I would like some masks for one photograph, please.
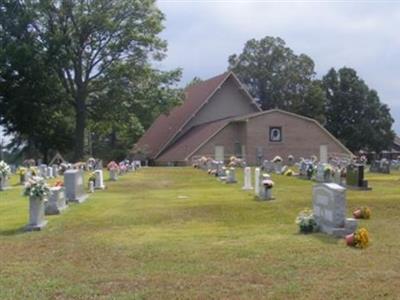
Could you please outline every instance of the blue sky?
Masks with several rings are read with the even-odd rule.
[[[304,53],[310,56],[316,64],[317,77],[324,75],[330,67],[338,68],[345,66],[354,68],[370,87],[377,90],[383,103],[388,104],[395,121],[395,131],[400,132],[400,1],[268,1],[176,0],[158,0],[158,6],[166,16],[165,29],[162,35],[168,42],[168,57],[160,64],[164,68],[183,67],[183,82],[187,82],[195,76],[205,79],[225,71],[228,65],[227,60],[229,55],[241,52],[245,42],[252,38],[260,39],[265,36],[278,36],[284,39],[289,47],[293,49],[297,54]]]

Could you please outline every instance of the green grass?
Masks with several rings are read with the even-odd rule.
[[[348,215],[355,206],[368,205],[372,210],[372,219],[359,222],[370,231],[373,240],[371,246],[363,251],[344,246],[344,241],[321,234],[300,235],[294,220],[298,212],[306,207],[311,207],[312,182],[290,177],[275,176],[274,201],[266,202],[255,201],[252,192],[241,191],[242,177],[239,173],[239,184],[225,185],[201,171],[188,168],[148,168],[119,178],[119,182],[106,182],[108,190],[95,192],[85,203],[71,205],[61,216],[48,216],[49,224],[42,232],[26,233],[22,230],[28,219],[28,200],[21,196],[21,187],[16,185],[17,177],[11,180],[12,189],[0,193],[0,299],[266,299],[398,299],[400,292],[400,174],[386,175],[367,175],[373,190],[368,192],[347,191]]]

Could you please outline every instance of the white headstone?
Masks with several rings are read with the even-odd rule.
[[[46,178],[47,178],[47,165],[45,164],[41,164],[39,167],[39,172],[41,177]]]
[[[95,185],[95,189],[103,189],[106,187],[104,186],[103,171],[101,170],[95,170],[95,172],[94,172],[96,176]]]
[[[255,186],[254,184],[255,191],[255,195],[258,196],[260,192],[260,168],[255,168]]]
[[[47,177],[49,178],[53,178],[53,169],[51,167],[47,167]]]
[[[59,169],[58,165],[54,165],[52,166],[53,170],[53,176],[56,177],[59,175]]]
[[[251,184],[251,168],[249,167],[245,167],[244,170],[244,186],[241,188],[244,190],[252,190],[253,188]]]
[[[326,145],[320,145],[320,162],[323,163],[328,163],[328,146]]]

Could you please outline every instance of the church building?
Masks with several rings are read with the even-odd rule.
[[[160,115],[138,142],[136,148],[141,149],[149,160],[158,165],[187,165],[200,156],[209,156],[219,160],[228,160],[232,156],[243,158],[249,165],[259,164],[265,159],[271,159],[278,155],[285,159],[289,155],[293,155],[297,161],[301,157],[307,158],[313,155],[319,156],[321,146],[326,147],[330,156],[351,156],[352,154],[347,148],[314,119],[277,109],[262,111],[252,97],[233,72],[228,72],[191,86],[185,90],[185,98],[182,104],[174,108],[167,114]]]

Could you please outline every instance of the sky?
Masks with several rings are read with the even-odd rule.
[[[168,41],[168,56],[159,66],[169,70],[180,66],[183,70],[183,83],[190,81],[195,76],[205,79],[221,73],[227,69],[229,55],[241,53],[246,41],[253,38],[258,39],[268,36],[281,37],[296,54],[305,53],[315,61],[317,78],[322,77],[332,67],[337,69],[344,66],[354,68],[369,87],[378,91],[381,101],[390,107],[393,118],[397,121],[394,126],[396,132],[400,134],[400,1],[276,1],[194,0],[158,0],[158,6],[165,15],[165,29],[161,35]]]
[[[165,29],[161,35],[168,43],[168,57],[158,66],[163,69],[174,69],[178,67],[183,69],[182,85],[196,76],[205,79],[220,74],[227,69],[229,56],[241,52],[246,41],[253,38],[259,39],[267,36],[282,37],[286,42],[287,46],[294,50],[296,54],[305,53],[314,60],[318,79],[322,77],[331,67],[340,68],[344,66],[354,68],[369,87],[378,91],[381,101],[389,105],[393,117],[396,121],[394,126],[395,132],[400,133],[400,1],[353,1],[349,0],[317,1],[213,0],[157,0],[158,6],[165,15]],[[2,135],[0,129],[0,141]]]

